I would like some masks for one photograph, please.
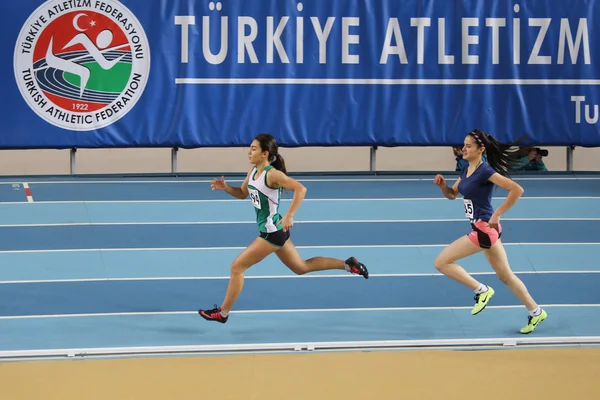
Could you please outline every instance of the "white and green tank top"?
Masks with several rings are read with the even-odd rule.
[[[275,167],[268,165],[259,176],[255,177],[257,170],[255,166],[252,170],[248,182],[248,189],[250,200],[255,208],[256,216],[256,221],[261,232],[270,233],[282,229],[280,222],[282,217],[279,213],[279,206],[281,194],[281,188],[276,189],[268,187],[267,182],[267,172]]]

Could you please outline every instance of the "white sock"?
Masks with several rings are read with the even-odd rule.
[[[223,317],[227,317],[229,313],[222,310],[220,312]]]
[[[351,267],[349,266],[347,265],[349,264],[344,263],[344,267],[346,271],[350,272],[351,271]]]
[[[486,285],[480,284],[478,288],[473,291],[477,294],[480,294],[488,291],[488,289]]]
[[[541,309],[539,306],[537,307],[533,310],[529,311],[530,316],[537,316],[541,314]]]

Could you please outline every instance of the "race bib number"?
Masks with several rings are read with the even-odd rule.
[[[255,208],[260,209],[261,209],[261,203],[258,191],[254,189],[248,188],[249,196],[252,203]]]
[[[473,209],[473,204],[471,200],[465,199],[464,198],[464,202],[465,216],[469,219],[473,219],[473,214],[474,216]]]

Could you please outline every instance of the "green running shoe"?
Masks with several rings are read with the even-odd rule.
[[[479,313],[484,310],[484,309],[487,305],[490,299],[494,296],[495,292],[492,287],[488,286],[487,285],[488,290],[484,293],[476,294],[474,298],[476,302],[472,310],[472,315],[475,315]]]
[[[521,328],[520,333],[524,334],[528,334],[534,331],[537,326],[547,318],[547,314],[545,310],[542,309],[542,311],[540,315],[536,316],[529,316],[528,319],[528,323],[525,327]]]

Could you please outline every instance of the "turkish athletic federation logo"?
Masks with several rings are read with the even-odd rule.
[[[108,0],[49,0],[40,6],[30,17],[24,25],[17,40],[14,56],[14,68],[17,84],[26,102],[41,118],[54,125],[68,130],[87,131],[104,127],[116,122],[130,111],[142,94],[147,82],[150,68],[150,48],[142,26],[134,15],[120,2]]]

